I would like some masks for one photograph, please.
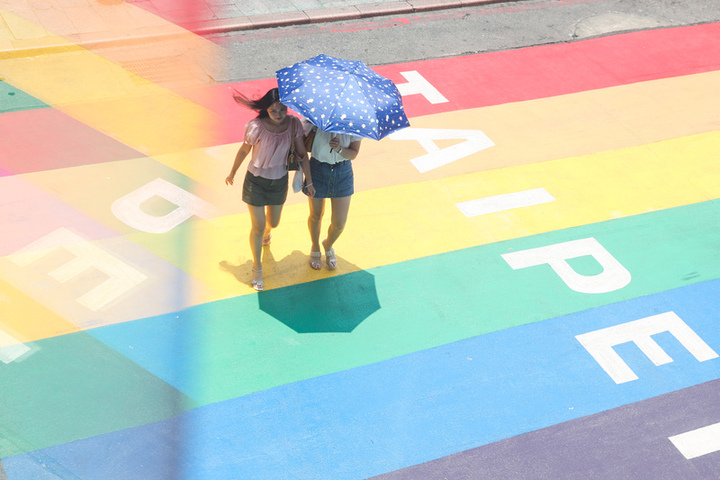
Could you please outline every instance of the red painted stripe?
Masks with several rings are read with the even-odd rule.
[[[4,171],[10,174],[18,174],[143,157],[142,154],[103,134],[65,115],[57,110],[49,108],[10,112],[0,115],[0,131],[9,133],[3,136],[3,144],[0,150],[0,175]]]
[[[720,23],[694,26],[653,30],[604,37],[582,41],[466,56],[377,67],[373,69],[397,83],[406,83],[400,72],[416,70],[448,99],[450,103],[433,105],[419,95],[408,96],[404,101],[406,112],[410,117],[535,99],[658,79],[712,71],[720,69]]]
[[[407,82],[399,72],[416,70],[448,99],[448,103],[432,105],[420,95],[407,96],[403,101],[409,117],[523,101],[645,81],[712,71],[720,69],[720,23],[644,31],[560,44],[531,47],[521,49],[374,67],[374,70],[399,84]],[[242,125],[254,115],[234,104],[228,92],[231,87],[251,95],[258,95],[276,84],[272,78],[259,81],[244,82],[216,87],[221,98],[216,103],[224,106],[216,112],[227,119],[225,123],[232,126],[226,141],[240,141],[242,134]]]

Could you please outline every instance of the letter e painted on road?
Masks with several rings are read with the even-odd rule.
[[[549,264],[552,268],[572,290],[582,293],[596,294],[611,292],[622,288],[629,284],[631,280],[630,272],[625,269],[595,238],[586,238],[502,255],[503,259],[515,270],[545,264]],[[567,263],[568,259],[574,258],[591,255],[604,269],[601,273],[594,275],[583,275],[578,273]]]
[[[391,134],[387,137],[396,140],[416,140],[428,153],[410,161],[422,173],[448,164],[496,145],[481,130],[428,129],[408,127]],[[456,140],[464,138],[464,142],[442,149],[437,146],[433,140]]]
[[[110,278],[80,297],[76,300],[89,309],[94,311],[98,310],[127,292],[145,280],[146,276],[88,241],[64,228],[60,228],[8,256],[9,260],[22,268],[42,258],[57,248],[63,248],[73,254],[75,258],[50,272],[49,276],[61,283],[65,283],[90,268],[94,268],[102,272]]]
[[[145,185],[114,202],[111,206],[111,210],[117,218],[132,228],[149,233],[156,233],[160,234],[168,232],[194,215],[204,219],[211,218],[213,209],[212,205],[179,187],[160,178],[158,178]],[[157,196],[174,204],[178,207],[164,216],[157,216],[146,213],[140,207],[145,201]]]
[[[575,336],[578,340],[612,379],[617,384],[639,379],[635,374],[614,350],[613,346],[629,342],[635,343],[642,352],[657,366],[673,362],[672,358],[650,337],[661,332],[669,332],[700,362],[717,358],[718,354],[713,350],[678,316],[673,311],[660,314]]]
[[[403,97],[418,94],[423,95],[431,104],[446,103],[449,101],[442,94],[417,71],[410,71],[406,72],[399,72],[409,82],[404,84],[395,84]]]

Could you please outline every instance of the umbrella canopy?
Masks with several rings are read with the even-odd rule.
[[[348,61],[325,55],[320,55],[276,72],[281,102],[307,118],[319,128],[327,132],[352,134],[378,140],[392,132],[410,126],[402,106],[402,98],[397,88],[392,81],[377,74],[360,61]]]

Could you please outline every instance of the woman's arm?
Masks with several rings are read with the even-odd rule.
[[[309,156],[304,143],[304,138],[295,138],[295,145],[296,153],[299,154],[299,160],[300,166],[304,175],[306,188],[303,190],[308,196],[313,197],[315,193],[314,187],[312,184],[312,178],[310,168]]]
[[[225,183],[228,185],[233,185],[235,175],[244,160],[251,150],[252,146],[248,144],[243,143],[238,152],[229,175],[226,178]]]
[[[335,151],[342,157],[347,160],[352,160],[356,158],[358,154],[360,149],[361,141],[355,141],[350,143],[349,147],[344,148],[340,146],[339,138],[333,137],[329,142],[330,147]]]

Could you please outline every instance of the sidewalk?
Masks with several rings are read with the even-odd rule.
[[[384,15],[408,14],[418,12],[451,8],[467,7],[501,2],[497,0],[303,0],[190,0],[186,2],[169,0],[0,0],[0,58],[37,55],[59,48],[113,46],[148,38],[182,35],[189,31],[199,35],[253,29],[271,28],[293,25],[347,20]]]

